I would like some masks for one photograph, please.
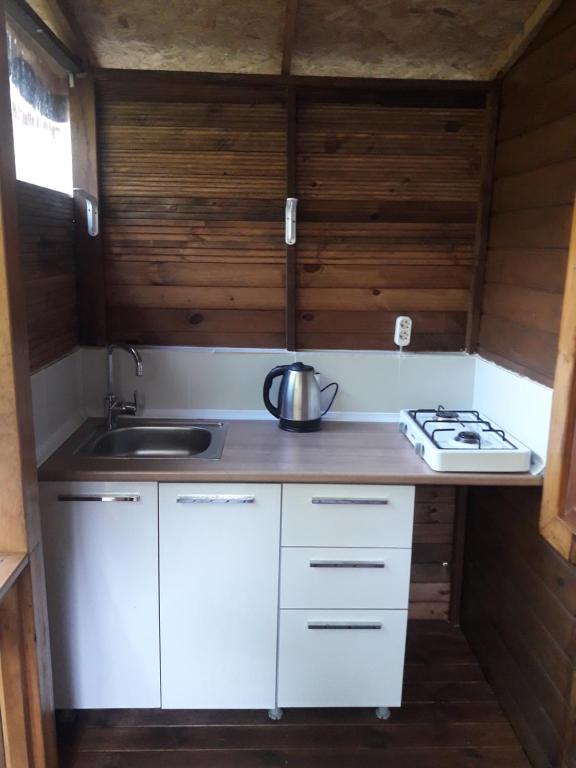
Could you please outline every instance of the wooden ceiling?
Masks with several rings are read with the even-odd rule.
[[[558,0],[199,0],[121,0],[29,0],[32,6],[58,6],[66,11],[75,32],[80,32],[92,51],[93,64],[107,68],[169,70],[255,74],[291,74],[313,76],[480,80],[493,78],[521,46],[534,27],[558,4]]]

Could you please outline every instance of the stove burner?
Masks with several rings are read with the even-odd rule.
[[[455,411],[445,410],[444,406],[439,405],[436,410],[435,415],[436,419],[440,421],[453,421],[458,420],[459,416],[458,412]]]
[[[472,444],[476,444],[480,445],[481,441],[481,437],[477,432],[470,430],[465,430],[458,432],[454,439],[455,441],[470,445]]]

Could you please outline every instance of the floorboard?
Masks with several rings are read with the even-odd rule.
[[[338,709],[330,710],[287,710],[282,721],[272,723],[263,711],[93,710],[59,712],[59,734],[62,768],[359,768],[385,768],[402,765],[418,768],[528,768],[529,763],[465,639],[460,631],[440,622],[411,622],[409,626],[404,703],[386,722],[376,720],[373,710]]]

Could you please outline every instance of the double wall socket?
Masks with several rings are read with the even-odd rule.
[[[406,316],[398,316],[396,320],[394,340],[395,344],[401,348],[408,346],[410,344],[412,327],[412,321],[410,317]]]

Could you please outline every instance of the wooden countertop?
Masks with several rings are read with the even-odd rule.
[[[230,421],[221,460],[197,459],[111,459],[78,457],[75,452],[87,439],[99,420],[89,419],[40,467],[39,476],[40,481],[69,480],[113,480],[183,482],[302,482],[448,485],[537,486],[542,484],[542,478],[528,474],[468,473],[443,473],[432,470],[415,452],[408,440],[400,434],[397,424],[382,423],[325,421],[320,432],[306,434],[288,433],[280,430],[275,421]]]

